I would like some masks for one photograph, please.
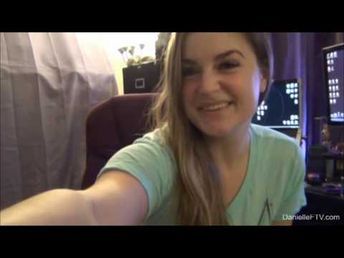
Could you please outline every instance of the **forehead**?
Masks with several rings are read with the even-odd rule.
[[[212,58],[217,54],[233,49],[239,50],[241,52],[246,54],[253,53],[251,48],[245,37],[243,33],[191,33],[186,36],[183,46],[182,53],[183,58],[191,59]]]

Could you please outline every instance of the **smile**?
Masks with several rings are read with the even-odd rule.
[[[211,112],[220,110],[225,108],[232,104],[234,102],[221,102],[223,103],[218,103],[214,104],[206,105],[200,107],[199,110],[204,111]]]

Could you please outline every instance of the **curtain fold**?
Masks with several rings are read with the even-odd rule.
[[[96,44],[81,38],[73,33],[1,33],[1,209],[25,198],[46,190],[57,188],[66,188],[79,189],[85,166],[85,123],[87,114],[96,104],[117,94],[117,87],[110,61],[101,44]]]

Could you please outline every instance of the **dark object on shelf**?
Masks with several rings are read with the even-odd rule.
[[[323,181],[326,177],[326,160],[323,154],[328,152],[328,148],[326,146],[320,145],[314,145],[309,148],[307,158],[307,180],[312,179],[310,181],[314,178],[308,178],[308,174],[316,174],[319,176],[319,180]],[[313,182],[308,182],[310,183],[313,184],[311,183]]]
[[[156,62],[150,62],[152,63],[147,63],[140,65],[132,66],[123,68],[123,76],[124,92],[125,94],[130,93],[143,93],[156,92],[157,90],[156,88],[159,82],[160,78],[160,63]]]
[[[321,186],[323,187],[325,192],[331,194],[342,195],[343,193],[343,188],[342,184],[338,183],[325,183]]]
[[[308,184],[313,185],[321,185],[323,181],[323,179],[320,173],[309,172],[308,174],[307,172],[306,180]]]

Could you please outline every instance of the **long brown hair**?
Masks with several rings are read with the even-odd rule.
[[[225,207],[222,195],[218,173],[215,167],[213,166],[201,132],[190,122],[184,110],[182,100],[182,80],[181,67],[182,49],[187,33],[172,33],[167,49],[161,83],[161,91],[152,109],[152,113],[153,129],[158,128],[162,129],[163,138],[171,149],[177,164],[177,185],[179,194],[178,219],[180,224],[189,225],[221,225],[228,224],[225,212]],[[269,84],[271,77],[271,57],[269,45],[265,34],[261,33],[246,33],[245,35],[247,40],[250,44],[257,58],[258,64]],[[259,103],[263,100],[267,94],[269,86],[267,89],[259,98]]]

